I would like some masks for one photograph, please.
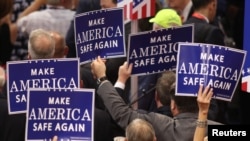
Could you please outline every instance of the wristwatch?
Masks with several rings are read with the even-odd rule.
[[[101,83],[102,82],[106,80],[107,80],[109,79],[105,76],[103,77],[102,77],[98,79],[97,80],[97,85],[100,85]]]

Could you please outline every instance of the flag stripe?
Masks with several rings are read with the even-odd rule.
[[[134,19],[138,19],[154,16],[155,14],[155,0],[133,0],[134,4],[134,6],[132,10],[131,19],[136,20]]]

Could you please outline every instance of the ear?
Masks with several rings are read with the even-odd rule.
[[[30,53],[28,53],[27,57],[30,61],[32,59]]]
[[[171,101],[170,106],[172,112],[175,108],[175,101],[171,99]]]
[[[64,56],[68,56],[67,55],[69,51],[69,49],[67,45],[64,49]]]

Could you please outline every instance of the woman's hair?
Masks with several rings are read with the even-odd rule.
[[[0,0],[0,19],[4,17],[11,12],[13,5],[13,0]]]

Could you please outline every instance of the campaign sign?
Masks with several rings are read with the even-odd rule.
[[[226,101],[231,101],[232,98],[240,78],[243,65],[244,65],[246,55],[246,51],[227,47],[209,44],[189,43],[179,43],[179,49],[177,59],[177,76],[176,95],[191,96],[196,96],[200,85],[206,86],[209,85],[213,88],[214,96],[215,99],[220,99]]]
[[[79,70],[79,59],[75,58],[65,58],[61,59],[53,59],[37,60],[33,60],[13,61],[7,62],[7,79],[8,77],[7,85],[8,101],[9,107],[8,105],[9,114],[13,114],[24,113],[26,112],[27,102],[27,89],[30,88],[77,88],[80,86],[79,81],[80,81]]]
[[[53,136],[57,135],[60,141],[93,141],[94,109],[94,89],[46,89],[32,88],[28,90],[28,95],[26,119],[26,141],[38,141],[51,140]]]
[[[74,19],[75,21],[75,40],[77,55],[80,59],[81,64],[87,63],[96,58],[97,56],[101,56],[101,58],[111,58],[126,57],[126,49],[124,40],[125,36],[124,35],[123,12],[123,8],[113,8],[111,9],[105,9],[87,12],[76,15]]]
[[[167,70],[171,70],[176,68],[176,62],[178,47],[178,42],[193,42],[193,25],[186,25],[184,26],[171,28],[152,31],[143,32],[136,34],[130,34],[129,39],[128,55],[127,57],[128,63],[133,63],[133,67],[131,75],[141,75],[157,73]]]

